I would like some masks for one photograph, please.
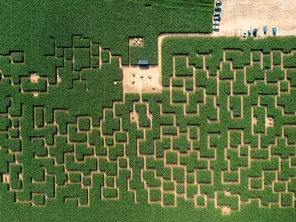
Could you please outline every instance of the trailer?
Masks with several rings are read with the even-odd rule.
[[[140,67],[145,67],[149,66],[149,64],[148,60],[140,60],[139,59],[138,64]]]

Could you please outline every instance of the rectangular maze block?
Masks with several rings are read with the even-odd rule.
[[[73,35],[71,41],[62,43],[55,40],[52,54],[45,57],[48,73],[31,71],[18,73],[26,68],[19,55],[0,56],[4,69],[0,84],[2,102],[0,108],[0,160],[1,182],[14,194],[17,202],[34,206],[60,205],[89,207],[93,204],[122,200],[128,203],[156,204],[162,207],[179,207],[180,205],[213,209],[225,215],[251,207],[294,207],[296,186],[295,133],[295,104],[294,51],[280,50],[283,42],[273,49],[263,40],[243,41],[237,38],[226,39],[194,38],[188,42],[178,38],[169,38],[162,42],[160,64],[149,69],[121,64],[121,56],[112,54],[110,49],[79,35]],[[154,91],[143,86],[152,87],[154,72],[158,74]],[[142,81],[142,86],[132,86],[137,81]],[[20,67],[9,71],[8,65]]]

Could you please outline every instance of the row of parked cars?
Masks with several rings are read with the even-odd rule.
[[[213,17],[213,31],[219,31],[220,26],[221,16],[220,17],[222,10],[222,1],[218,0],[220,1],[216,1],[215,12],[214,10]]]
[[[258,28],[254,28],[251,32],[251,30],[248,30],[248,36],[251,36],[252,33],[254,37],[257,37],[258,33]],[[273,27],[272,30],[273,35],[275,36],[277,31],[276,27]],[[264,36],[265,35],[267,34],[267,26],[264,26],[263,29]],[[246,37],[247,36],[247,32],[245,29],[243,32],[243,37]]]

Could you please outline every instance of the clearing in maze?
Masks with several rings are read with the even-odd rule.
[[[137,65],[131,68],[122,66],[120,56],[112,54],[112,49],[108,49],[89,38],[74,35],[70,45],[60,46],[58,38],[52,41],[55,52],[46,56],[48,74],[31,72],[25,74],[26,63],[13,63],[8,55],[1,56],[1,133],[1,187],[12,196],[15,203],[33,207],[55,205],[90,207],[108,202],[124,201],[130,204],[147,204],[160,209],[188,206],[194,209],[210,209],[223,215],[231,215],[247,207],[264,208],[284,208],[293,210],[295,203],[296,181],[296,99],[296,61],[293,45],[296,41],[295,37],[274,39],[270,38],[257,40],[251,39],[182,36],[172,37],[168,36],[161,41],[161,65],[142,71]],[[159,78],[155,90],[125,88],[125,73],[131,82],[134,72],[140,82],[142,78]]]
[[[292,0],[285,0],[283,4],[281,0],[271,0],[273,1],[265,0],[258,1],[256,0],[247,0],[243,1],[231,0],[222,0],[223,3],[221,15],[220,29],[219,32],[213,32],[213,36],[242,36],[243,31],[251,30],[255,28],[259,29],[258,37],[264,37],[267,35],[272,36],[272,27],[276,27],[278,31],[278,35],[284,36],[295,35],[296,33],[294,17],[296,2]],[[264,26],[267,26],[267,32],[265,36],[263,29]]]

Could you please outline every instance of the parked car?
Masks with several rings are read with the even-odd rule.
[[[222,10],[222,8],[220,7],[216,7],[215,10],[217,12],[221,12]]]
[[[251,30],[248,30],[248,36],[251,36]]]
[[[273,34],[274,35],[276,35],[277,30],[276,27],[274,27],[272,28]]]
[[[219,31],[219,26],[213,26],[213,31]]]
[[[214,11],[213,16],[220,16],[221,13],[219,12],[215,12]]]
[[[215,16],[214,19],[214,21],[221,21],[221,17],[219,16]]]
[[[220,21],[213,21],[213,25],[220,25]]]
[[[245,38],[247,34],[247,33],[244,29],[243,34],[244,39]]]
[[[265,35],[267,32],[267,26],[264,26],[263,29]]]
[[[254,28],[253,31],[253,36],[256,37],[257,36],[257,32],[258,32],[257,28]]]
[[[222,1],[216,1],[216,6],[221,6],[222,5]]]

